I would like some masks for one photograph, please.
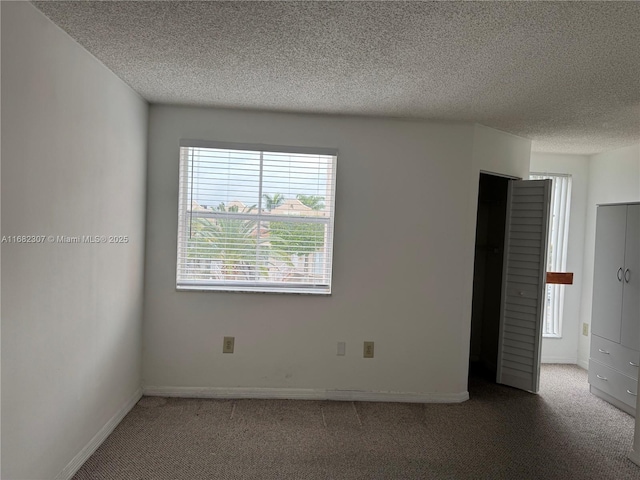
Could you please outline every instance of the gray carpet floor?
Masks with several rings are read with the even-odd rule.
[[[470,382],[471,399],[461,404],[422,404],[273,400],[219,400],[143,397],[103,444],[75,475],[74,480],[321,479],[610,479],[640,479],[640,468],[627,459],[632,442],[634,421],[632,417],[590,394],[588,390],[586,371],[575,366],[543,365],[540,395],[533,395],[478,379]]]

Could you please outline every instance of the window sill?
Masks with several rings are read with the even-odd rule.
[[[177,292],[215,292],[238,293],[280,294],[312,295],[327,296],[331,296],[331,291],[326,289],[308,288],[270,288],[266,289],[262,287],[240,286],[235,287],[227,286],[214,286],[196,285],[190,286],[184,285],[175,286]]]

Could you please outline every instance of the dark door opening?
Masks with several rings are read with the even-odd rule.
[[[469,376],[479,376],[495,383],[497,371],[501,300],[503,277],[503,263],[509,178],[481,173],[479,185],[475,253],[472,309]]]

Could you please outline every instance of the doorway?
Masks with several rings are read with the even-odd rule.
[[[474,269],[469,370],[469,375],[484,378],[495,383],[497,373],[503,269],[506,218],[507,213],[509,178],[481,172],[479,184]]]

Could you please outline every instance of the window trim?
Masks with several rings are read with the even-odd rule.
[[[333,156],[330,185],[332,189],[333,197],[330,207],[330,214],[329,218],[311,217],[303,217],[284,215],[269,215],[269,220],[278,220],[293,223],[318,223],[327,225],[331,232],[330,256],[331,260],[328,270],[328,283],[253,282],[226,280],[209,282],[205,280],[187,280],[179,281],[180,261],[180,237],[181,195],[189,199],[189,192],[181,192],[182,186],[182,168],[189,168],[183,166],[180,152],[178,166],[178,226],[176,252],[176,269],[175,280],[176,290],[181,292],[188,291],[240,293],[264,293],[314,295],[330,296],[332,292],[333,278],[333,267],[335,228],[335,206],[338,148],[310,147],[228,142],[190,139],[179,139],[179,151],[183,148],[195,148],[248,151],[264,153],[277,153],[328,156]],[[240,214],[213,212],[198,212],[198,217],[213,218],[235,218],[246,219],[248,214]],[[262,170],[260,176],[260,207],[262,203]],[[249,214],[259,218],[261,213]]]
[[[564,179],[568,180],[565,194],[565,202],[560,201],[561,205],[558,205],[558,210],[562,209],[562,203],[566,209],[564,220],[557,222],[563,226],[562,237],[561,242],[563,254],[561,269],[566,270],[569,252],[569,239],[571,216],[571,205],[573,185],[573,179],[572,174],[567,173],[545,172],[530,172],[529,178],[536,177],[536,179],[544,178],[554,181],[557,179]],[[545,303],[543,330],[542,334],[543,338],[552,339],[563,339],[563,333],[565,297],[566,292],[565,285],[554,284],[554,285],[548,284],[545,290],[558,296],[557,302],[558,318],[554,319],[550,332],[545,331],[545,327],[547,318],[547,304]],[[555,182],[552,186],[552,191],[551,216],[550,223],[553,223],[553,219],[555,206],[553,201],[555,193]],[[552,242],[553,229],[550,224],[549,233],[549,246]],[[560,240],[561,234],[556,231],[558,240]]]
[[[244,150],[248,151],[299,154],[314,155],[324,155],[338,157],[338,149],[334,148],[320,147],[285,146],[281,145],[242,143],[226,142],[190,139],[181,139],[179,143],[179,147],[205,148],[235,150]]]

